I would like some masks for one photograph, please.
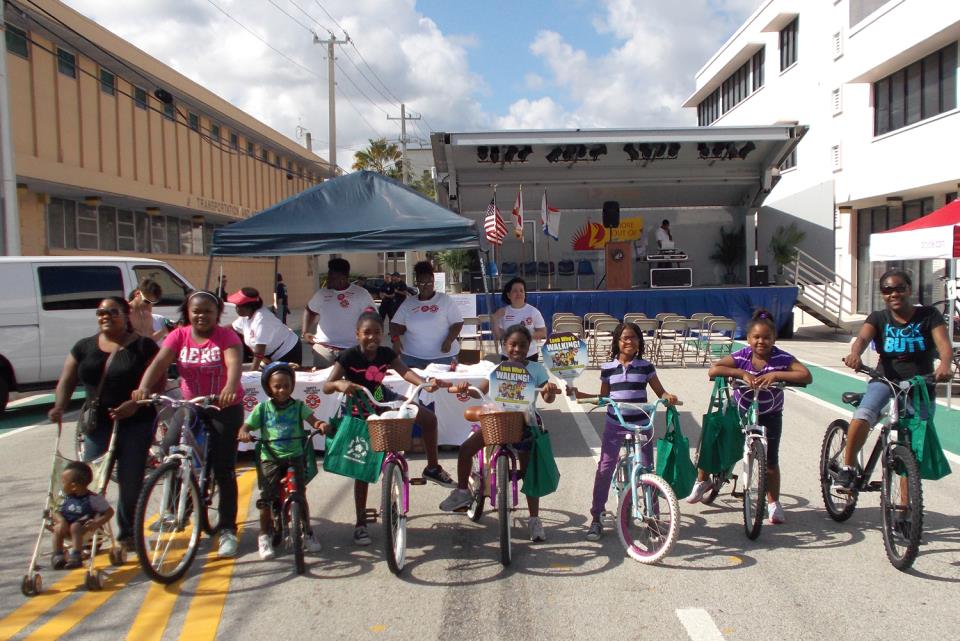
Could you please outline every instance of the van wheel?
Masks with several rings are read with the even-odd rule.
[[[9,397],[9,381],[4,377],[0,375],[0,414],[1,416],[4,412],[8,403]]]

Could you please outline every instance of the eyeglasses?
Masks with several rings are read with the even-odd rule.
[[[894,293],[904,293],[908,290],[908,286],[904,284],[901,284],[893,286],[881,286],[880,290],[883,295],[891,295]]]
[[[97,308],[94,314],[98,317],[107,316],[115,317],[119,317],[120,313],[120,308]]]
[[[415,282],[415,285],[419,287],[430,286],[434,286],[434,282],[435,281],[432,280],[428,281],[419,281]]]
[[[148,304],[153,305],[159,304],[160,300],[159,299],[155,300],[152,300],[141,294],[141,298],[144,302]]]

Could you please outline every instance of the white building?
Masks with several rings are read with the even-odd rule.
[[[940,207],[956,198],[960,179],[960,111],[958,107],[958,41],[960,37],[960,2],[943,0],[766,0],[696,74],[696,90],[683,106],[697,109],[699,125],[761,125],[796,121],[811,127],[794,154],[781,168],[781,178],[759,212],[758,247],[760,263],[771,263],[767,246],[776,226],[797,222],[807,235],[800,248],[837,272],[837,283],[845,284],[844,312],[866,312],[880,304],[869,300],[869,281],[890,265],[869,263],[869,234],[895,227]],[[915,290],[923,303],[943,298],[943,286],[936,278],[943,273],[943,261],[907,262],[901,265],[914,274]]]

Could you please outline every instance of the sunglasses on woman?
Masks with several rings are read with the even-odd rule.
[[[110,316],[113,317],[119,317],[120,313],[120,309],[116,308],[97,308],[94,314],[98,317]]]
[[[900,284],[892,286],[881,286],[880,290],[883,295],[890,295],[894,293],[902,293],[907,292],[908,286],[904,284]]]

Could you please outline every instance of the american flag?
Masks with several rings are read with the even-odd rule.
[[[495,198],[492,198],[486,210],[485,225],[485,232],[487,240],[492,244],[501,245],[507,233],[507,230],[500,212],[495,203]]]

